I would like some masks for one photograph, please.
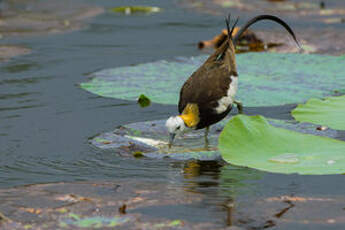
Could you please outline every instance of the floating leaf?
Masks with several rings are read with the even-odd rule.
[[[68,216],[73,219],[75,220],[79,220],[80,218],[80,216],[74,213],[70,213]]]
[[[150,106],[151,102],[150,99],[143,94],[142,94],[138,97],[137,102],[140,106],[144,108],[145,107],[146,107]]]
[[[178,226],[183,224],[184,223],[180,220],[175,220],[171,221],[168,225],[170,227]]]
[[[210,128],[209,137],[210,146],[207,150],[204,146],[204,130],[200,130],[188,133],[182,136],[176,136],[174,144],[169,150],[168,145],[168,138],[169,136],[165,126],[165,120],[160,120],[156,121],[139,122],[125,125],[118,128],[113,131],[104,133],[97,136],[90,140],[90,143],[95,146],[102,149],[113,149],[122,156],[130,156],[139,157],[143,156],[158,159],[169,158],[179,160],[185,160],[196,159],[204,161],[208,161],[213,160],[217,161],[222,159],[219,152],[214,147],[216,144],[221,124],[214,125]]]
[[[162,10],[158,7],[144,6],[123,6],[119,7],[116,7],[111,9],[112,12],[121,13],[129,14],[138,13],[154,13],[159,12]]]
[[[344,66],[345,56],[338,57],[317,55],[295,54],[261,53],[237,54],[237,60],[239,76],[239,89],[237,98],[243,102],[244,106],[267,106],[299,103],[313,97],[319,97],[330,96],[334,94],[334,89],[345,89],[345,70]],[[106,97],[110,97],[129,100],[136,100],[139,92],[143,93],[153,101],[158,103],[169,104],[177,104],[179,95],[179,91],[183,83],[205,60],[208,56],[200,56],[189,58],[179,58],[173,61],[160,61],[132,66],[109,69],[104,70],[94,73],[91,81],[81,84],[82,88],[90,92]]]
[[[59,208],[57,209],[56,210],[56,211],[62,214],[67,213],[69,210],[66,208]]]
[[[168,149],[168,139],[169,135],[165,126],[165,120],[151,121],[133,123],[122,126],[112,131],[103,133],[90,139],[90,144],[102,149],[110,149],[122,156],[133,156],[131,157],[142,156],[158,159],[169,158],[179,160],[186,160],[195,159],[203,161],[217,161],[222,160],[220,153],[215,147],[220,133],[229,119],[224,119],[223,121],[211,126],[208,137],[210,146],[207,150],[204,146],[204,130],[195,130],[176,137],[172,148]],[[298,123],[295,121],[286,121],[269,119],[270,125],[303,133],[334,138],[338,138],[338,132],[332,129],[321,131],[317,130],[318,125],[307,123]],[[282,156],[278,159],[271,159],[278,161],[292,161],[286,156]]]
[[[143,157],[143,153],[140,151],[135,151],[133,154],[134,157],[138,158]]]
[[[153,229],[159,229],[171,227],[178,227],[183,225],[183,222],[180,220],[172,220],[174,221],[160,223],[156,224],[153,225]]]
[[[298,121],[303,122],[308,122],[316,124],[323,125],[330,127],[337,130],[345,130],[345,96],[338,96],[334,97],[329,97],[323,100],[317,99],[312,99],[308,100],[305,104],[301,104],[296,107],[292,112],[292,116]]]
[[[121,225],[129,221],[131,219],[129,218],[120,216],[108,217],[101,216],[85,217],[79,217],[79,215],[75,214],[71,215],[70,213],[69,218],[65,218],[60,222],[60,226],[63,227],[72,226],[70,227],[89,228],[100,228],[113,227]]]
[[[341,174],[345,172],[345,142],[325,137],[315,136],[275,127],[270,125],[263,116],[249,116],[239,115],[231,119],[225,127],[222,132],[219,139],[219,149],[224,159],[229,163],[240,166],[246,166],[266,171],[281,173],[318,174]]]

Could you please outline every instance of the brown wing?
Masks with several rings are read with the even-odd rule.
[[[231,81],[230,76],[233,75],[237,76],[234,53],[232,43],[227,40],[222,46],[218,48],[214,54],[210,56],[202,66],[189,77],[182,87],[180,93],[180,98],[178,107],[180,114],[188,103],[196,103],[201,111],[214,108],[218,105],[217,101],[226,94]]]
[[[188,103],[196,103],[200,109],[201,108],[216,107],[217,105],[217,101],[225,95],[228,89],[231,80],[230,75],[226,68],[219,64],[214,64],[212,65],[204,65],[191,75],[191,76],[185,83],[180,92],[179,110],[180,114]]]

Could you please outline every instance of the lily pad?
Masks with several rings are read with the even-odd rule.
[[[265,118],[261,116],[251,116],[239,115],[231,119],[225,127],[222,132],[219,139],[219,149],[224,160],[232,164],[240,166],[245,166],[271,172],[282,173],[315,174],[313,175],[334,174],[343,174],[345,171],[345,142],[329,138],[300,133],[293,131],[275,127],[269,124]]]
[[[209,147],[205,149],[204,142],[204,132],[203,130],[187,133],[182,136],[176,136],[174,144],[170,149],[168,146],[168,133],[165,127],[165,120],[156,121],[139,122],[121,126],[111,132],[107,132],[95,137],[90,140],[90,144],[102,149],[110,149],[122,156],[145,157],[159,159],[168,158],[178,160],[191,160],[193,159],[203,161],[222,161],[222,157],[215,147],[217,144],[217,139],[223,125],[221,124],[212,126],[208,135],[209,139]]]
[[[297,121],[314,123],[315,124],[324,125],[332,128],[338,130],[345,130],[345,96],[338,96],[334,97],[329,97],[323,100],[317,99],[312,99],[308,100],[305,104],[300,104],[292,111],[292,115]]]
[[[60,221],[60,227],[66,228],[67,226],[82,228],[93,228],[95,229],[109,227],[113,227],[121,225],[124,223],[128,222],[131,218],[121,216],[107,217],[98,216],[92,217],[81,218],[78,214],[70,213],[68,218],[66,218]]]
[[[332,96],[335,88],[340,89],[345,89],[345,68],[343,68],[345,56],[338,57],[318,55],[294,54],[264,53],[237,54],[237,61],[240,80],[237,98],[243,102],[245,106],[267,106],[299,103],[307,100],[312,97],[321,98],[327,96]],[[180,89],[183,83],[205,60],[208,56],[200,56],[188,58],[177,58],[171,61],[158,61],[151,63],[141,64],[134,66],[122,67],[104,70],[94,73],[91,80],[80,85],[83,89],[101,96],[130,100],[136,100],[142,92],[154,102],[165,104],[177,104]]]
[[[112,131],[103,133],[90,139],[89,143],[94,146],[101,149],[106,149],[123,157],[146,157],[156,159],[161,159],[168,158],[178,160],[187,160],[214,161],[223,162],[222,156],[217,148],[219,135],[229,119],[224,120],[210,127],[208,138],[209,144],[208,148],[205,148],[204,141],[204,130],[198,130],[186,133],[176,137],[172,148],[168,148],[168,133],[165,126],[165,120],[161,120],[140,122],[133,123],[121,126]],[[269,119],[269,123],[275,127],[279,127],[303,133],[334,138],[344,138],[336,130],[330,129],[323,131],[317,131],[318,125],[307,123],[299,123],[293,120],[289,121]],[[280,160],[270,159],[277,161],[283,161],[294,160],[287,157],[282,156]]]

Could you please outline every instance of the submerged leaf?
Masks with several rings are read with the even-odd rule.
[[[298,121],[303,122],[308,122],[316,124],[323,125],[330,127],[337,130],[345,130],[345,96],[338,96],[334,97],[329,97],[323,100],[317,99],[312,99],[308,100],[305,104],[301,104],[296,107],[292,112],[292,116]]]
[[[317,55],[262,53],[248,53],[246,54],[240,54],[236,56],[238,66],[239,78],[239,90],[236,98],[242,101],[244,106],[267,106],[299,103],[313,97],[319,97],[330,96],[334,94],[334,89],[345,89],[345,68],[343,68],[345,56],[338,57]],[[139,92],[141,92],[155,102],[166,104],[178,104],[179,91],[183,83],[205,60],[208,56],[200,56],[189,58],[179,58],[174,61],[160,61],[132,66],[109,69],[103,70],[95,73],[91,81],[81,84],[82,88],[90,92],[106,97],[110,97],[129,100],[136,100]]]
[[[222,132],[219,139],[219,149],[224,160],[232,164],[240,166],[245,166],[271,172],[282,173],[316,174],[316,175],[327,174],[341,174],[345,172],[345,142],[336,140],[330,138],[310,135],[271,126],[263,116],[251,116],[238,115],[229,121]]]

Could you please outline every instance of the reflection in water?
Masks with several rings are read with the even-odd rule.
[[[3,66],[1,70],[2,74],[0,78],[0,112],[8,112],[0,115],[0,119],[6,119],[13,118],[21,116],[23,109],[31,109],[40,107],[45,106],[42,102],[42,89],[37,86],[43,81],[52,79],[52,77],[47,75],[43,76],[37,75],[36,70],[41,68],[40,65],[35,62],[29,62],[23,62],[11,64]],[[22,72],[27,72],[32,71],[31,73],[27,73],[23,75]],[[11,113],[13,110],[15,114]]]
[[[224,202],[224,206],[226,210],[227,215],[226,216],[226,225],[228,226],[232,226],[233,224],[233,214],[234,204],[234,200],[231,198],[228,199],[228,200]]]
[[[207,206],[207,208],[214,209],[222,216],[223,224],[227,226],[239,225],[246,226],[254,224],[255,225],[260,225],[260,223],[253,223],[250,221],[250,217],[244,217],[242,211],[238,209],[241,206],[246,207],[250,207],[250,203],[257,199],[259,183],[265,173],[253,169],[236,167],[231,165],[224,165],[223,163],[214,161],[190,161],[185,164],[183,168],[184,186],[185,191],[201,194],[205,195],[203,201]]]
[[[14,98],[23,98],[27,96],[34,95],[32,94],[37,94],[39,93],[31,92],[23,92],[19,93],[12,93],[4,94],[0,94],[0,100],[2,100]]]
[[[0,107],[0,111],[7,111],[16,110],[27,109],[39,107],[43,106],[43,104],[38,104],[36,105],[21,106],[11,107]]]
[[[41,76],[43,77],[31,77],[16,79],[8,79],[0,80],[0,85],[12,84],[16,84],[21,85],[30,84],[39,83],[41,79],[42,80],[46,80],[50,78],[51,77],[45,76],[46,77]]]
[[[213,196],[206,196],[206,203],[215,206],[214,208],[219,209],[223,213],[225,222],[224,225],[231,226],[233,225],[233,214],[234,200],[232,196],[226,197],[219,196],[219,187],[221,172],[223,165],[222,163],[215,161],[192,161],[186,163],[183,169],[183,174],[185,181],[185,190],[190,192],[201,193],[206,195],[210,194]]]
[[[209,187],[216,187],[219,185],[219,181],[220,169],[222,166],[219,162],[215,161],[190,161],[185,164],[183,170],[183,175],[186,180],[185,181],[186,185],[185,186],[186,190],[191,191],[197,192],[198,188]]]
[[[20,63],[22,64],[17,64],[5,66],[4,69],[6,72],[11,73],[17,73],[32,70],[30,69],[36,68],[36,69],[40,67],[41,66],[36,63]]]

